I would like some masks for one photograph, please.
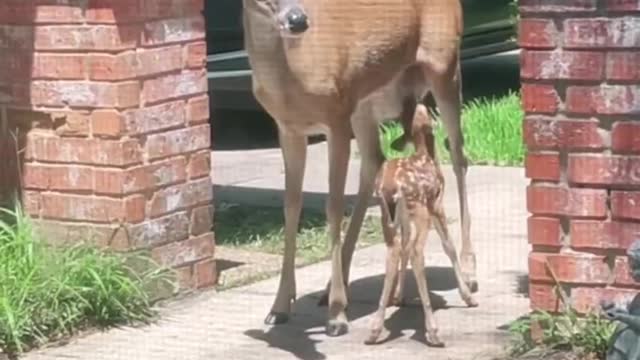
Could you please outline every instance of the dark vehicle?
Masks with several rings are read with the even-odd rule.
[[[246,52],[243,48],[242,0],[214,0],[205,2],[205,13],[207,26],[209,90],[214,108],[230,110],[261,110],[251,91],[251,71]],[[515,22],[513,0],[462,0],[465,25],[461,56],[463,60],[517,49],[515,37]]]

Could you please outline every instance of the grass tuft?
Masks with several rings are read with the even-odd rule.
[[[281,208],[250,206],[243,206],[235,204],[222,204],[217,207],[214,222],[216,233],[217,245],[226,245],[273,254],[283,254],[284,248],[284,214]],[[296,253],[305,265],[327,259],[329,254],[330,245],[328,239],[326,218],[323,212],[305,209],[301,213]],[[378,218],[367,217],[363,223],[360,239],[357,244],[360,247],[382,242],[382,237]],[[345,226],[349,223],[344,221]]]
[[[49,246],[39,238],[29,218],[18,207],[13,211],[0,208],[0,346],[6,354],[18,354],[31,348],[68,335],[88,327],[107,327],[148,321],[155,315],[147,288],[151,285],[170,281],[168,273],[144,256],[118,254],[83,245],[61,248]],[[131,260],[146,261],[151,265],[143,272],[135,272],[127,265]]]
[[[521,107],[520,97],[518,93],[512,92],[505,96],[495,99],[482,98],[473,100],[463,106],[462,119],[462,129],[465,143],[464,150],[471,164],[480,165],[511,166],[522,166],[524,161],[525,149],[522,138],[522,125],[524,113]],[[411,154],[413,150],[409,148],[404,152],[398,152],[392,149],[390,144],[404,132],[398,122],[390,122],[382,125],[381,134],[381,144],[383,152],[387,158],[403,157]],[[436,126],[437,152],[440,159],[443,163],[450,163],[450,155],[443,144],[446,134],[442,121],[438,121]]]

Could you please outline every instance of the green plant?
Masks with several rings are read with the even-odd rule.
[[[520,166],[524,163],[525,147],[522,140],[522,125],[524,114],[521,106],[519,93],[512,92],[505,96],[497,99],[489,99],[485,98],[475,99],[463,106],[462,117],[462,130],[465,142],[464,150],[471,164],[481,165]],[[410,146],[403,152],[394,151],[389,144],[402,135],[403,131],[399,123],[394,121],[386,123],[381,126],[381,148],[386,158],[394,158],[407,156],[411,154],[413,150]],[[450,163],[450,155],[445,146],[446,133],[442,121],[438,121],[435,128],[436,142],[438,156],[443,163]],[[438,113],[432,115],[438,118]]]
[[[581,317],[575,309],[570,308],[559,314],[553,314],[543,311],[536,311],[528,317],[513,322],[509,329],[511,336],[510,353],[515,356],[523,354],[539,346],[549,349],[559,350],[567,350],[586,355],[594,355],[600,359],[604,359],[611,337],[616,329],[614,323],[594,312],[589,312]],[[542,329],[542,335],[539,344],[535,343],[531,335],[532,323],[536,323]]]
[[[170,282],[169,273],[144,256],[119,254],[84,245],[62,248],[50,246],[40,239],[30,220],[18,207],[13,211],[0,208],[0,346],[6,353],[15,354],[30,348],[72,333],[83,328],[94,326],[103,327],[149,321],[154,315],[148,289],[159,282]],[[135,271],[127,264],[131,261],[144,261],[150,263],[143,272]]]
[[[214,223],[216,233],[217,245],[226,245],[275,254],[282,254],[284,250],[284,216],[282,208],[253,206],[244,206],[226,203],[217,205]],[[324,212],[304,209],[300,218],[299,232],[297,236],[297,257],[307,264],[326,259],[329,254],[330,245],[328,239],[326,218]],[[364,246],[379,242],[382,238],[379,219],[367,216],[363,224],[358,246]]]

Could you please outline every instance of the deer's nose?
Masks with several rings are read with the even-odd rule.
[[[298,34],[305,32],[309,27],[308,18],[304,11],[300,8],[297,7],[290,9],[286,16],[289,30],[291,33]]]

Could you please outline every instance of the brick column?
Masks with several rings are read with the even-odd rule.
[[[573,305],[580,311],[586,311],[604,298],[623,300],[639,289],[629,276],[624,252],[634,239],[640,237],[640,85],[640,2],[636,0],[577,0],[555,1],[520,0],[521,21],[519,39],[522,48],[521,67],[523,106],[526,112],[524,139],[529,151],[526,161],[526,175],[532,181],[527,190],[527,205],[531,216],[528,220],[528,236],[533,249],[529,259],[531,307],[555,312],[560,309],[547,266],[551,267],[569,294]]]
[[[211,229],[212,209],[211,203],[209,107],[205,64],[206,50],[204,20],[201,14],[202,0],[65,0],[61,1],[21,0],[0,3],[0,114],[5,133],[23,141],[5,140],[3,147],[8,158],[16,158],[15,148],[20,149],[21,166],[13,167],[1,177],[3,188],[15,187],[17,175],[22,174],[23,205],[42,228],[47,240],[58,243],[86,241],[120,250],[149,250],[161,263],[178,269],[182,287],[202,287],[215,282],[214,239]]]

